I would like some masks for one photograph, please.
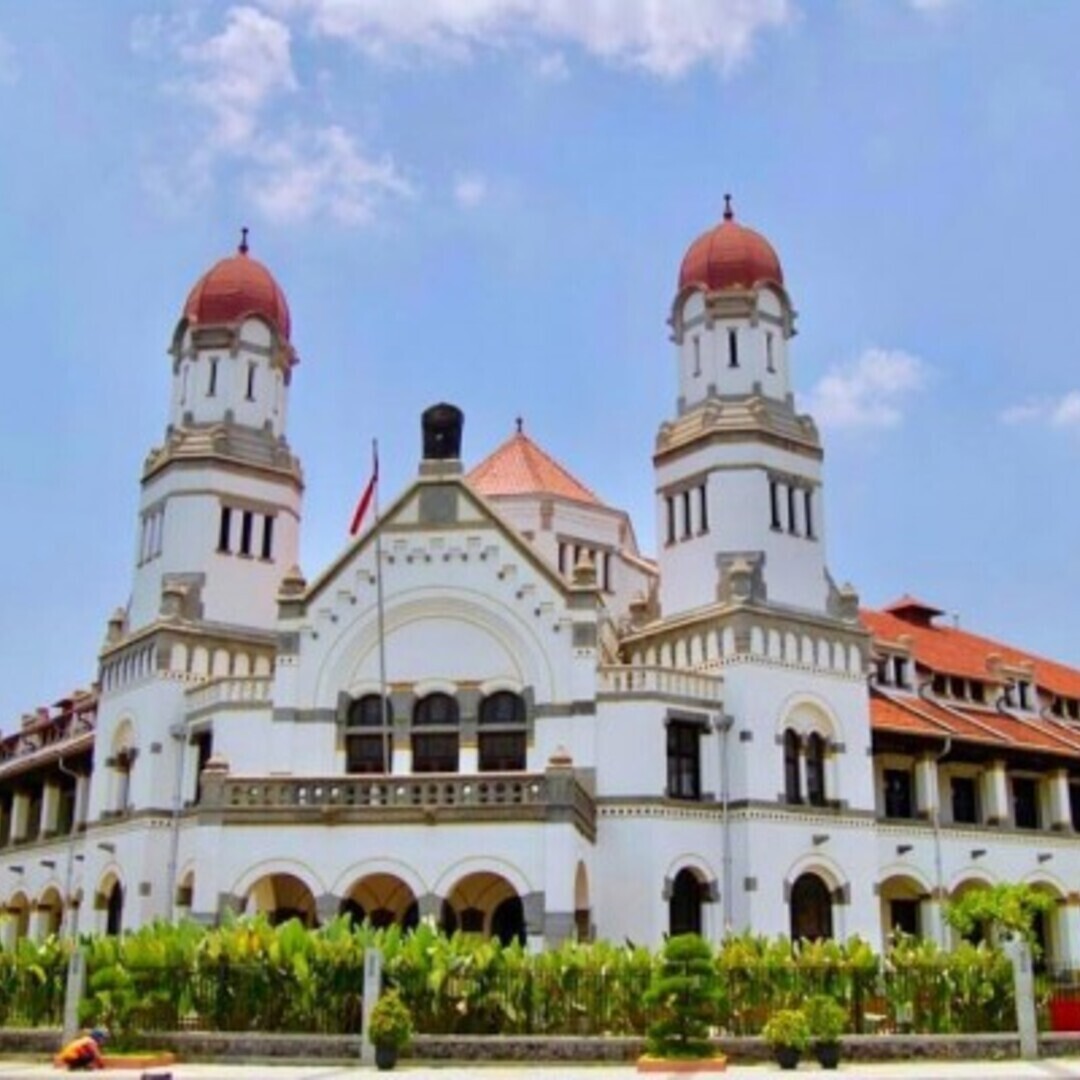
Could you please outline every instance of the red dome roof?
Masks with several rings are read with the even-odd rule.
[[[723,222],[696,239],[688,249],[681,265],[679,279],[680,290],[689,286],[697,286],[713,291],[735,288],[749,288],[761,282],[769,282],[783,286],[783,273],[778,256],[768,241],[758,233],[735,222],[729,196],[725,196],[726,203]]]
[[[184,316],[193,325],[234,324],[250,316],[261,316],[274,326],[286,341],[290,339],[291,325],[289,308],[285,295],[268,269],[259,261],[249,256],[245,228],[244,238],[236,254],[221,260],[202,276],[191,290],[184,307]]]

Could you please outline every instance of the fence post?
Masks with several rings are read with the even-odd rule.
[[[372,1011],[381,993],[382,971],[382,953],[377,947],[367,947],[364,953],[364,975],[362,1005],[362,1024],[361,1063],[369,1066],[374,1064],[375,1058],[374,1046],[370,1039],[370,1022]]]
[[[66,977],[62,1039],[65,1044],[75,1036],[79,1029],[78,1015],[80,1003],[85,992],[86,976],[85,951],[80,947],[74,947],[70,954]]]
[[[1025,1059],[1034,1059],[1038,1057],[1038,1044],[1031,950],[1027,942],[1018,936],[1004,943],[1004,950],[1012,961],[1017,1028],[1020,1044],[1021,1057]]]

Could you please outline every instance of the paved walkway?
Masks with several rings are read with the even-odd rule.
[[[934,1062],[918,1061],[882,1064],[842,1064],[838,1075],[869,1080],[1066,1080],[1080,1077],[1080,1058],[1076,1059],[1046,1059],[1035,1062]],[[509,1066],[501,1063],[492,1065],[424,1066],[402,1063],[392,1075],[407,1080],[590,1080],[637,1080],[639,1075],[632,1066]],[[180,1064],[150,1071],[150,1075],[169,1072],[173,1080],[373,1080],[378,1074],[374,1069],[338,1065]],[[67,1075],[49,1065],[0,1059],[0,1080],[36,1080]],[[732,1066],[724,1075],[745,1080],[790,1080],[793,1074],[768,1065]],[[140,1080],[144,1074],[134,1070],[107,1070],[91,1074],[104,1080]],[[829,1076],[814,1064],[803,1064],[797,1075]],[[651,1074],[661,1080],[676,1074]]]

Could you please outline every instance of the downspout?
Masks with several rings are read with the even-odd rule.
[[[60,937],[75,937],[76,928],[73,915],[74,909],[71,903],[76,840],[78,835],[79,789],[78,785],[80,774],[68,768],[61,757],[56,761],[59,771],[73,780],[75,784],[75,795],[70,838],[68,844],[65,877],[63,921]]]
[[[941,809],[942,795],[939,770],[941,762],[950,754],[952,743],[952,735],[946,735],[943,748],[935,757],[935,781],[936,795],[930,815],[933,834],[935,886],[936,898],[939,907],[943,904],[944,888],[941,842]],[[943,949],[947,947],[944,914],[941,910],[938,921],[938,945]],[[928,692],[932,686],[932,680],[926,679],[918,686],[918,695],[920,699],[931,701]]]
[[[171,923],[175,917],[176,882],[178,869],[179,832],[181,811],[184,766],[185,762],[184,745],[186,730],[184,723],[180,722],[170,726],[169,733],[176,744],[176,763],[171,813],[170,844],[166,878],[165,916]]]
[[[732,875],[731,828],[729,802],[730,796],[730,765],[728,737],[734,722],[733,716],[721,715],[716,721],[716,729],[720,735],[721,769],[721,810],[723,853],[722,862],[722,932],[725,937],[731,932],[732,924],[731,902],[732,898]]]

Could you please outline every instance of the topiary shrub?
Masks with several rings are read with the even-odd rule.
[[[656,1057],[699,1059],[712,1056],[713,1050],[709,1038],[709,1027],[715,1020],[719,991],[711,948],[700,936],[690,934],[669,938],[663,948],[658,969],[652,985],[646,994],[646,1002],[655,1009],[656,1018],[648,1029],[647,1052]]]

